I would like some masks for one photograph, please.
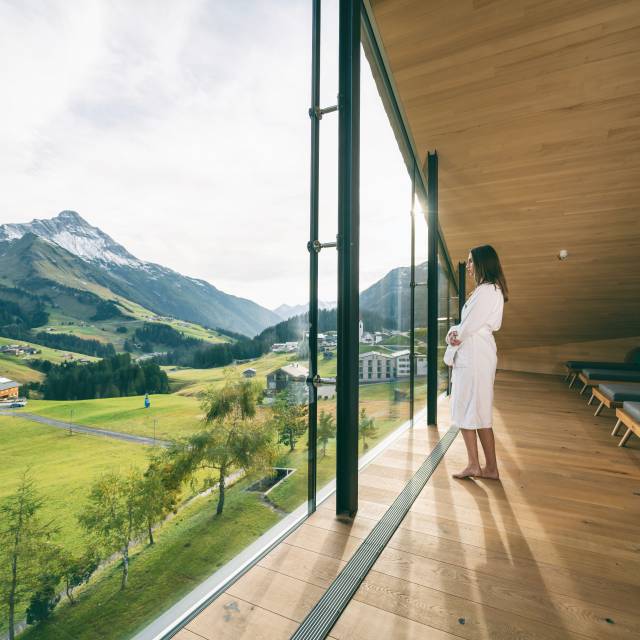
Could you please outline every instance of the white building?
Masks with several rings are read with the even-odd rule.
[[[276,343],[271,346],[271,351],[275,353],[288,353],[297,351],[298,347],[298,342],[286,342],[284,343]]]
[[[410,377],[410,350],[403,350],[394,353],[386,354],[375,351],[372,351],[360,354],[359,359],[359,381],[365,383],[390,381]],[[416,369],[415,374],[419,376],[426,375],[426,356],[418,355],[416,358]]]
[[[393,358],[389,355],[374,351],[363,353],[359,355],[359,378],[360,382],[374,382],[389,381],[395,378],[395,363]]]

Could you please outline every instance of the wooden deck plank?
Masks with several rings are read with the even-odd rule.
[[[196,640],[202,638],[209,640],[239,640],[245,638],[249,640],[283,640],[288,639],[298,626],[295,622],[280,615],[276,615],[269,611],[245,600],[224,593],[198,616],[187,625],[186,630],[194,634],[193,638],[187,635],[179,640]]]

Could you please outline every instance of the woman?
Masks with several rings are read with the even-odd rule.
[[[493,387],[497,361],[497,352],[493,332],[499,330],[502,320],[504,302],[508,301],[508,291],[505,277],[496,251],[489,244],[471,249],[467,261],[467,272],[475,279],[476,287],[463,307],[460,324],[452,327],[447,334],[446,341],[449,346],[446,361],[453,359],[453,368],[451,402],[451,425],[461,428],[468,455],[468,465],[461,472],[454,474],[454,478],[480,477],[494,479],[499,479],[492,426]],[[480,440],[485,456],[486,465],[482,469],[479,462],[476,434]]]

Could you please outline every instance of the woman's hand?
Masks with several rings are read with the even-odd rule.
[[[458,339],[458,335],[457,331],[453,331],[449,333],[448,337],[448,341],[450,345],[455,346],[459,346],[462,342]]]

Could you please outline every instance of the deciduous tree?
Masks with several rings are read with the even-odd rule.
[[[334,419],[332,415],[324,411],[321,411],[318,422],[317,435],[318,441],[322,446],[322,452],[323,458],[326,454],[326,449],[329,439],[336,438],[336,427]]]
[[[369,446],[367,442],[367,438],[371,439],[377,437],[378,431],[375,425],[375,419],[367,415],[366,408],[363,407],[360,412],[359,425],[359,433],[363,443],[363,449],[367,450]]]
[[[227,476],[235,469],[249,471],[269,468],[273,463],[275,452],[272,424],[256,415],[256,402],[261,389],[251,381],[234,381],[228,378],[222,389],[209,389],[203,396],[202,405],[206,429],[175,444],[169,452],[174,476],[182,481],[189,479],[200,469],[217,471],[218,500],[215,514],[222,515],[224,507]]]
[[[293,452],[298,441],[305,432],[308,425],[307,419],[308,411],[307,405],[298,403],[293,393],[287,390],[278,393],[272,407],[272,416],[273,422],[278,434],[278,442],[289,447],[290,452]]]
[[[102,476],[93,484],[85,511],[79,515],[79,523],[95,537],[99,545],[107,552],[119,552],[122,557],[122,569],[121,590],[126,588],[129,571],[129,554],[132,543],[145,529],[146,520],[139,493],[142,476],[139,470],[133,469],[125,476],[109,473]]]
[[[13,640],[15,636],[15,621],[16,607],[19,602],[24,601],[39,587],[41,577],[49,572],[47,566],[51,549],[51,538],[57,530],[51,521],[43,521],[40,516],[43,500],[36,491],[33,480],[27,470],[23,475],[16,491],[0,502],[0,616],[8,621],[9,633],[9,640]]]

